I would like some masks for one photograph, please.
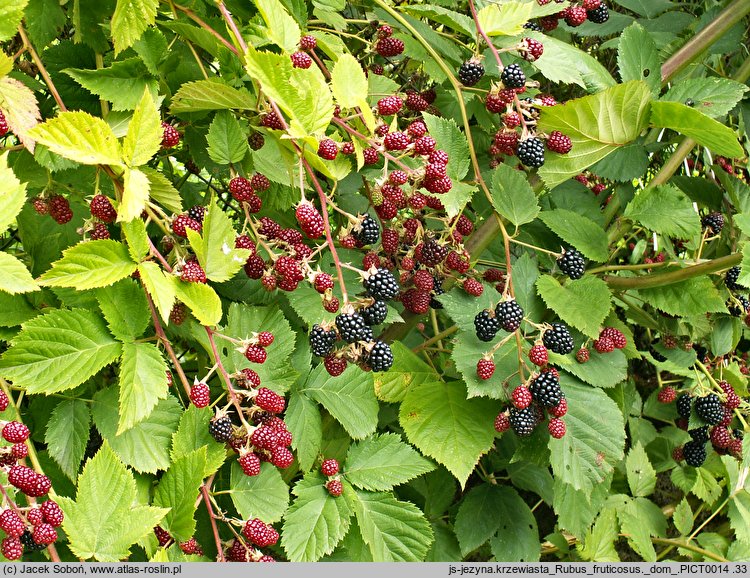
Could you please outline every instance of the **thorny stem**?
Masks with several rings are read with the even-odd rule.
[[[222,545],[213,511],[211,504],[211,499],[209,494],[211,486],[213,482],[214,476],[211,476],[201,487],[201,491],[203,498],[209,517],[217,549],[217,557],[220,562],[225,562],[225,559]]]

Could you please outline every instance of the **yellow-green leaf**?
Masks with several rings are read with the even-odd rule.
[[[183,282],[179,278],[172,276],[171,279],[177,298],[188,306],[198,321],[202,324],[208,326],[214,326],[218,324],[222,317],[222,313],[221,300],[213,288],[206,284]]]
[[[26,200],[26,184],[19,181],[12,170],[8,165],[8,154],[7,150],[4,154],[0,155],[0,183],[2,183],[2,189],[0,189],[0,234],[5,232],[7,228],[14,220],[20,212]]]
[[[128,127],[128,132],[122,144],[123,157],[126,164],[133,167],[145,164],[160,149],[162,134],[160,116],[149,90],[146,89],[141,100],[137,106]]]
[[[152,261],[147,261],[138,265],[138,270],[141,279],[153,301],[162,319],[165,323],[169,323],[169,316],[175,301],[176,295],[174,285],[157,264]]]
[[[39,290],[39,287],[26,267],[19,259],[5,252],[0,252],[0,290],[12,294],[32,292]]]
[[[56,117],[34,127],[29,133],[32,138],[48,147],[51,151],[71,160],[84,164],[97,165],[95,164],[116,165],[121,164],[121,154],[119,144],[112,130],[104,120],[81,111],[70,111],[61,113]]]
[[[146,28],[154,24],[159,0],[118,0],[111,22],[111,32],[116,55],[131,46],[139,39]]]
[[[3,112],[9,127],[27,149],[33,153],[34,147],[34,140],[28,134],[41,118],[36,98],[33,92],[25,85],[12,77],[2,77],[0,81],[0,108]]]
[[[54,263],[50,269],[41,276],[40,284],[45,286],[70,287],[81,290],[108,286],[132,274],[136,270],[136,265],[131,259],[127,249],[123,243],[108,239],[80,243],[63,251],[63,257]]]
[[[288,52],[294,52],[297,48],[301,34],[299,26],[279,0],[254,0],[257,8],[267,25],[268,34],[268,38],[284,50]]]
[[[2,0],[0,3],[0,42],[8,40],[12,38],[16,35],[18,26],[21,22],[28,0]]]
[[[532,4],[515,2],[511,1],[501,5],[491,4],[481,9],[477,15],[479,21],[483,29],[488,36],[504,35],[508,36],[520,34],[523,30],[523,26],[531,17]]]
[[[127,222],[139,217],[145,208],[149,197],[150,187],[149,177],[139,169],[126,168],[124,172],[124,187],[122,201],[118,207],[117,222]]]
[[[331,75],[331,85],[334,96],[341,107],[346,108],[352,108],[360,105],[362,101],[366,100],[368,92],[368,84],[367,79],[361,66],[355,57],[350,54],[344,54],[338,60],[334,66]]]

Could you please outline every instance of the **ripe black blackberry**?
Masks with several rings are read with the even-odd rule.
[[[400,293],[400,287],[398,282],[391,272],[384,268],[378,268],[377,272],[365,279],[363,285],[368,295],[378,300],[385,301],[395,298]]]
[[[218,442],[223,443],[229,441],[232,436],[232,425],[230,417],[225,414],[218,414],[210,420],[208,428],[209,434]]]
[[[458,73],[459,80],[466,86],[473,86],[479,82],[483,76],[485,72],[483,65],[478,61],[472,58],[472,59],[464,62],[459,68]]]
[[[336,330],[327,330],[317,324],[315,324],[310,332],[309,341],[312,353],[317,356],[324,357],[329,355],[337,338]]]
[[[735,298],[739,303],[737,303],[731,299],[727,303],[727,307],[730,315],[738,317],[744,317],[750,308],[750,300],[746,297],[742,295],[736,295]]]
[[[28,529],[20,536],[20,540],[24,547],[24,551],[28,552],[44,550],[47,546],[44,544],[39,544],[34,541],[32,534]]]
[[[358,313],[352,314],[341,314],[336,317],[335,321],[340,337],[348,343],[353,343],[365,339],[368,328],[364,318]]]
[[[202,205],[195,205],[188,210],[188,216],[200,223],[202,223],[204,219],[206,212],[206,207]]]
[[[386,319],[387,313],[387,304],[383,301],[375,300],[372,304],[359,310],[358,313],[364,318],[366,325],[371,326],[380,325]]]
[[[573,339],[566,325],[562,323],[556,322],[551,324],[551,327],[544,332],[542,339],[543,343],[546,348],[556,353],[563,355],[570,353],[574,347]]]
[[[601,24],[605,22],[609,19],[609,12],[608,7],[603,2],[599,7],[593,10],[587,10],[587,19],[596,24]]]
[[[444,294],[445,292],[442,285],[442,279],[436,276],[432,276],[434,281],[430,299],[430,307],[434,309],[443,309],[443,304],[433,297]]]
[[[693,467],[698,467],[702,466],[706,459],[707,455],[705,443],[694,441],[690,441],[685,444],[683,448],[683,458],[687,464]]]
[[[392,351],[389,345],[381,341],[376,341],[367,357],[367,363],[371,369],[375,372],[387,371],[392,366],[394,359]]]
[[[709,214],[702,217],[701,222],[703,228],[708,229],[711,235],[719,235],[725,223],[724,217],[722,213],[718,212],[713,212]]]
[[[528,167],[535,168],[541,167],[545,163],[544,152],[544,146],[541,140],[535,137],[531,137],[519,143],[516,151],[516,155],[522,164]]]
[[[683,394],[677,399],[676,406],[678,415],[684,418],[689,418],[691,413],[693,398],[687,394]]]
[[[500,323],[499,321],[490,310],[485,309],[475,316],[474,322],[477,338],[484,342],[489,342],[493,340],[500,328]]]
[[[516,331],[520,326],[524,316],[524,312],[520,305],[514,300],[509,300],[498,303],[495,309],[495,315],[502,329],[508,332]]]
[[[536,412],[533,405],[520,410],[512,406],[509,411],[509,419],[511,427],[517,436],[526,437],[531,435],[537,423],[537,417]]]
[[[719,398],[715,393],[711,393],[703,397],[696,398],[694,404],[697,415],[707,423],[713,425],[720,424],[724,417],[724,412]]]
[[[581,253],[573,248],[568,248],[563,251],[562,255],[556,262],[561,271],[571,279],[575,280],[581,278],[585,271],[585,262]]]
[[[543,31],[541,26],[535,21],[527,21],[523,26],[523,28],[539,32]]]
[[[562,401],[562,391],[557,377],[551,372],[545,372],[538,375],[529,386],[529,390],[536,402],[546,407],[555,407]]]
[[[421,249],[420,260],[422,263],[428,266],[435,266],[442,262],[446,257],[449,251],[447,247],[443,246],[433,239],[430,239],[423,244]]]
[[[361,223],[354,229],[353,234],[358,241],[364,245],[372,245],[378,242],[380,235],[380,227],[377,221],[368,215],[365,216]]]
[[[688,431],[689,434],[694,441],[705,444],[709,439],[709,426],[702,426]]]
[[[734,266],[727,271],[725,275],[725,284],[728,289],[736,291],[746,289],[742,285],[738,284],[737,281],[741,272],[741,268],[738,266]]]
[[[518,64],[512,64],[506,67],[505,67],[501,75],[501,79],[506,88],[511,88],[515,89],[524,87],[526,83],[526,75]]]

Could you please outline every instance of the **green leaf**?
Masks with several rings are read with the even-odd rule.
[[[189,232],[189,241],[208,279],[217,282],[223,282],[232,278],[244,265],[250,255],[250,251],[246,249],[235,249],[235,243],[236,233],[230,220],[218,205],[215,197],[213,197],[204,220],[202,231],[200,235],[193,231]]]
[[[586,52],[564,41],[540,33],[528,32],[529,36],[544,43],[544,54],[532,64],[538,69],[547,80],[554,83],[576,84],[591,93],[599,92],[616,85],[615,81],[609,71],[595,58]]]
[[[525,174],[505,164],[500,164],[494,172],[492,180],[492,205],[498,213],[507,219],[517,227],[524,224],[531,222],[536,218],[540,211],[536,196],[530,186]]]
[[[133,45],[141,36],[147,28],[154,25],[159,0],[118,0],[111,22],[111,33],[116,55]]]
[[[737,540],[744,543],[750,543],[750,494],[742,488],[732,495],[728,508],[728,514],[731,526],[734,531]]]
[[[352,490],[350,486],[344,483],[344,494],[337,498],[332,497],[325,488],[325,479],[317,470],[308,473],[303,479],[296,483],[292,491],[296,498],[285,514],[281,540],[281,544],[289,560],[295,562],[311,562],[319,560],[323,555],[330,554],[349,529],[352,512],[349,502]]]
[[[301,471],[307,471],[311,469],[319,455],[322,442],[322,421],[318,405],[306,395],[300,394],[293,390],[289,398],[284,418],[289,430],[293,436],[292,446],[295,451]]]
[[[645,450],[639,442],[629,451],[626,460],[627,479],[633,496],[640,496],[644,497],[650,495],[654,491],[656,483],[656,472],[650,462]]]
[[[618,66],[621,78],[623,82],[634,80],[643,81],[648,85],[654,97],[658,97],[661,87],[661,60],[655,43],[651,35],[635,21],[621,34],[618,49]]]
[[[120,356],[121,345],[111,337],[100,317],[92,312],[81,309],[54,310],[34,318],[24,324],[20,333],[13,339],[12,344],[0,360],[0,375],[12,381],[16,387],[22,388],[31,393],[54,393],[76,387]]]
[[[47,147],[53,152],[63,157],[82,164],[93,165],[101,164],[108,165],[120,165],[122,161],[119,143],[108,124],[102,119],[81,111],[61,112],[58,116],[36,126],[29,131],[29,136]]]
[[[374,562],[414,562],[423,561],[433,540],[432,530],[423,513],[411,503],[398,500],[390,493],[373,493],[357,491],[354,505],[357,522],[364,542],[369,546]]]
[[[124,186],[122,200],[118,207],[117,216],[117,222],[128,222],[134,219],[139,218],[146,206],[149,196],[150,188],[149,177],[142,171],[138,169],[125,168],[124,173]]]
[[[444,150],[449,156],[449,161],[447,167],[447,175],[455,181],[460,181],[466,176],[470,165],[470,158],[468,144],[466,137],[453,119],[439,117],[428,113],[423,113],[422,118],[426,125],[429,133],[436,141],[436,148]]]
[[[549,155],[544,165],[538,171],[548,187],[552,188],[584,170],[621,146],[633,141],[648,124],[651,96],[649,87],[642,81],[631,81],[608,89],[597,94],[568,101],[564,104],[543,108],[539,124],[539,130],[547,133],[558,130],[569,136],[574,146],[568,155]]]
[[[693,528],[694,522],[693,513],[687,498],[683,498],[676,507],[673,516],[673,520],[675,527],[682,537],[689,535]]]
[[[248,151],[247,137],[235,116],[228,111],[218,111],[211,124],[207,135],[208,149],[208,155],[214,162],[224,165],[240,162],[245,156]]]
[[[511,514],[508,509],[511,504],[516,505],[517,494],[513,487],[494,485],[484,483],[473,488],[464,496],[456,515],[454,529],[460,545],[462,555],[464,556],[486,543],[515,513]]]
[[[156,263],[150,261],[146,261],[137,266],[141,281],[151,297],[164,322],[168,324],[170,315],[176,296],[175,286]]]
[[[92,409],[94,422],[102,437],[107,441],[123,462],[140,472],[153,473],[161,469],[167,469],[170,464],[169,449],[173,433],[176,431],[181,412],[180,404],[175,397],[170,396],[160,401],[148,417],[121,434],[117,435],[117,425],[120,421],[118,406],[118,388],[113,386],[96,392]]]
[[[81,290],[110,286],[114,283],[131,275],[136,269],[136,265],[131,259],[127,249],[123,243],[108,239],[103,239],[80,243],[63,251],[63,257],[54,263],[51,268],[40,277],[40,285],[59,287],[69,287]]]
[[[362,439],[374,433],[377,425],[378,409],[378,403],[374,393],[372,372],[365,373],[350,365],[338,378],[331,378],[321,363],[311,373],[300,392],[304,392],[320,404],[340,423],[353,439]]]
[[[577,537],[583,537],[593,522],[597,514],[601,509],[609,494],[612,478],[610,474],[602,483],[597,485],[590,491],[576,490],[573,486],[556,479],[554,483],[554,510],[558,517],[559,526],[569,531]]]
[[[493,4],[486,6],[479,11],[477,15],[478,20],[484,31],[489,36],[496,36],[500,35],[511,36],[518,35],[524,31],[523,25],[531,18],[532,5],[529,3],[523,3],[514,1],[510,1],[501,5]]]
[[[226,459],[226,453],[225,446],[216,442],[211,436],[208,430],[209,421],[214,415],[210,408],[198,408],[191,404],[181,416],[178,428],[172,437],[172,445],[171,456],[173,461],[194,451],[202,448],[206,448],[206,466],[203,477],[210,476],[218,470]]]
[[[7,151],[0,156],[0,180],[3,184],[3,188],[0,191],[0,233],[4,233],[17,217],[26,202],[26,183],[22,184],[8,165],[8,158],[9,152]]]
[[[140,170],[147,176],[149,185],[151,200],[159,203],[164,207],[175,213],[180,213],[183,211],[182,206],[182,200],[179,192],[163,174],[143,166]]]
[[[599,515],[593,528],[587,531],[583,541],[576,546],[580,555],[583,560],[598,562],[619,562],[620,558],[615,548],[614,544],[618,537],[618,529],[616,511],[612,508],[606,508]]]
[[[23,18],[24,12],[29,0],[3,0],[0,4],[0,41],[5,41],[14,37],[17,33],[17,29]]]
[[[394,360],[393,366],[386,372],[374,374],[374,391],[379,400],[391,403],[401,402],[409,389],[416,387],[424,383],[436,381],[436,373],[430,366],[401,342],[397,341],[391,344]]]
[[[615,0],[616,3],[642,16],[651,19],[676,6],[672,1],[668,0]]]
[[[401,441],[400,436],[390,433],[368,438],[350,446],[343,469],[346,473],[346,479],[353,485],[359,488],[372,491],[390,491],[394,486],[402,484],[411,479],[433,470],[435,466],[408,445]]]
[[[209,79],[205,80],[199,80],[182,84],[172,98],[170,108],[171,113],[177,115],[184,113],[198,112],[216,110],[246,110],[254,108],[255,104],[251,94],[245,90],[234,88],[225,84],[218,79]]]
[[[609,258],[607,235],[600,225],[588,218],[566,209],[557,209],[550,211],[545,211],[540,214],[540,219],[558,236],[578,250],[589,259],[600,262],[606,262]]]
[[[286,52],[293,52],[297,49],[301,34],[299,26],[279,0],[253,0],[266,24],[268,38]]]
[[[590,353],[590,360],[581,365],[572,355],[559,355],[552,352],[549,353],[550,363],[575,376],[582,381],[596,387],[605,388],[611,388],[626,379],[628,374],[628,359],[620,349],[604,354],[600,354],[592,349]]]
[[[88,404],[80,399],[68,399],[59,403],[52,412],[48,421],[45,436],[45,441],[49,455],[55,461],[66,476],[72,480],[76,480],[81,462],[83,460],[90,432],[90,414]]]
[[[666,519],[660,509],[650,501],[643,498],[635,498],[626,502],[624,506],[618,509],[618,517],[620,521],[622,531],[628,538],[628,543],[645,561],[656,562],[656,553],[650,538],[654,536],[664,536],[666,532]]]
[[[132,167],[142,165],[148,162],[160,149],[163,131],[161,125],[160,116],[149,89],[145,89],[139,103],[138,103],[128,126],[128,132],[122,144],[122,149],[124,162]]]
[[[468,36],[473,36],[476,32],[475,26],[471,17],[465,14],[458,12],[436,5],[404,5],[400,8],[408,13],[413,15],[426,17],[435,22],[448,26],[454,30]]]
[[[594,338],[598,337],[602,323],[610,312],[612,295],[605,282],[595,276],[587,275],[580,279],[568,282],[563,286],[553,277],[549,275],[543,275],[537,281],[537,287],[539,294],[545,302],[564,322],[575,327],[588,336]]]
[[[196,510],[196,503],[206,466],[206,448],[202,447],[175,460],[160,480],[154,494],[153,505],[170,509],[162,521],[161,526],[172,535],[176,542],[184,542],[193,537],[196,529],[196,522],[194,518]]]
[[[424,454],[433,458],[445,466],[464,486],[480,457],[492,447],[495,433],[492,425],[498,409],[484,400],[467,400],[465,387],[459,382],[445,383],[437,382],[424,384],[418,387],[410,389],[401,405],[399,420],[409,440],[413,444]]]
[[[742,156],[743,151],[733,130],[699,111],[680,103],[656,101],[652,103],[650,122],[652,126],[672,129],[693,139],[701,145],[709,149],[717,155],[723,155],[731,158]]]
[[[31,274],[24,264],[19,259],[8,253],[0,252],[0,290],[12,295],[37,291],[41,289],[33,278]]]
[[[613,466],[623,457],[625,438],[623,417],[615,402],[602,391],[579,383],[563,375],[562,382],[569,406],[569,410],[565,417],[568,432],[561,440],[550,438],[549,445],[551,456],[550,460],[555,477],[579,490],[589,492],[604,480],[609,473],[613,471]]]
[[[202,325],[211,326],[217,325],[221,320],[223,314],[221,304],[221,300],[213,288],[206,284],[183,282],[178,278],[173,276],[166,278],[171,282],[177,299],[187,305],[195,317]]]
[[[513,488],[504,488],[505,492],[502,498],[503,508],[497,533],[490,542],[491,550],[496,560],[503,562],[538,562],[541,554],[539,535],[536,520],[533,513],[529,507]]]
[[[152,532],[167,513],[165,509],[137,504],[136,493],[136,483],[132,475],[113,452],[106,441],[94,458],[87,462],[78,480],[76,500],[58,495],[57,500],[65,515],[63,528],[69,540],[69,547],[76,557],[85,560],[92,558],[102,562],[117,562],[129,556],[131,546]]]
[[[28,133],[37,123],[42,118],[40,113],[35,95],[30,88],[15,78],[3,76],[0,80],[0,107],[3,111],[9,128],[13,133],[30,152],[34,152],[34,140]],[[0,9],[0,21],[2,21],[2,14]]]
[[[705,77],[701,78],[682,79],[673,85],[661,99],[663,101],[679,102],[684,104],[689,98],[694,103],[692,108],[712,118],[721,118],[730,112],[742,98],[749,89],[746,85],[729,79],[717,77]]]
[[[626,207],[624,216],[638,222],[647,228],[659,234],[680,239],[689,238],[700,233],[700,217],[693,207],[693,203],[682,191],[671,185],[664,185],[641,190]]]
[[[70,68],[62,71],[73,79],[84,88],[104,100],[112,103],[112,109],[116,111],[132,110],[137,107],[145,91],[158,94],[158,82],[148,74],[146,67],[139,58],[131,58],[113,62],[110,67],[98,69],[86,69]]]
[[[142,336],[151,319],[147,303],[143,289],[133,279],[123,279],[110,287],[98,290],[95,295],[112,334],[122,341],[133,341]]]
[[[166,376],[167,365],[161,353],[155,345],[147,343],[124,343],[119,378],[119,422],[117,431],[118,435],[131,428],[148,417],[156,406],[160,399],[165,399],[168,394],[168,385]]]
[[[237,461],[233,461],[231,471],[230,496],[235,507],[243,519],[259,518],[268,523],[273,523],[279,521],[289,505],[289,488],[282,478],[280,471],[270,463],[262,463],[260,474],[253,476],[246,476]]]
[[[334,96],[339,105],[343,108],[353,108],[366,101],[368,94],[368,82],[362,67],[354,56],[348,53],[341,56],[335,64],[331,73],[331,87]]]
[[[709,277],[704,275],[687,279],[679,282],[652,288],[638,289],[638,295],[647,303],[669,315],[681,316],[685,317],[704,314],[708,312],[725,312],[726,310],[723,299]]]
[[[467,398],[488,397],[494,399],[508,399],[508,394],[515,386],[520,385],[520,378],[516,373],[518,369],[518,351],[514,341],[507,342],[494,352],[493,357],[496,367],[496,376],[508,376],[501,379],[482,380],[478,377],[476,371],[477,361],[491,348],[488,343],[480,341],[476,336],[475,330],[460,332],[456,338],[451,356],[467,387]],[[490,291],[485,291],[488,298],[493,299]]]

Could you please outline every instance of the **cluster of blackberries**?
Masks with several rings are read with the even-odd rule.
[[[203,549],[194,537],[178,544],[181,550],[184,554],[202,556],[203,554]],[[164,530],[160,525],[153,528],[159,547],[166,548],[175,542],[173,538],[166,530]]]
[[[484,342],[489,342],[494,340],[500,329],[509,332],[515,332],[520,326],[524,316],[523,308],[513,299],[501,300],[495,307],[494,310],[486,309],[478,313],[474,319],[475,332],[478,339]]]
[[[726,304],[730,314],[736,317],[745,317],[750,311],[750,301],[744,293],[748,292],[748,288],[740,284],[738,280],[741,273],[741,266],[734,266],[727,271],[724,279],[725,285],[730,291],[730,297]]]
[[[609,353],[617,349],[624,349],[627,345],[627,337],[619,330],[612,327],[605,327],[600,332],[598,339],[594,340],[593,345],[596,351],[601,354]]]
[[[609,20],[609,9],[603,0],[573,0],[570,5],[559,12],[554,14],[542,17],[535,21],[526,22],[525,27],[532,30],[548,32],[554,30],[558,25],[560,20],[564,20],[567,25],[574,28],[579,26],[588,20],[595,24],[602,24]],[[538,0],[539,4],[547,4],[549,1]],[[555,0],[560,2],[563,0]]]
[[[6,538],[2,540],[1,550],[4,557],[9,560],[19,560],[25,551],[30,552],[41,550],[56,541],[58,536],[56,528],[62,525],[64,515],[57,503],[51,500],[46,500],[40,504],[22,508],[15,506],[0,511],[0,529],[5,532]]]
[[[512,406],[498,415],[495,421],[495,430],[501,433],[511,428],[517,436],[524,437],[530,436],[536,427],[546,419],[546,414],[549,414],[548,431],[552,437],[559,439],[566,434],[566,425],[562,418],[567,412],[568,408],[565,396],[560,386],[559,375],[556,369],[551,366],[532,378],[528,384],[519,386],[512,393]]]
[[[47,198],[41,196],[33,198],[32,202],[34,209],[39,215],[49,215],[56,222],[61,225],[65,224],[71,221],[73,217],[73,213],[70,206],[68,199],[59,194],[54,194]]]

